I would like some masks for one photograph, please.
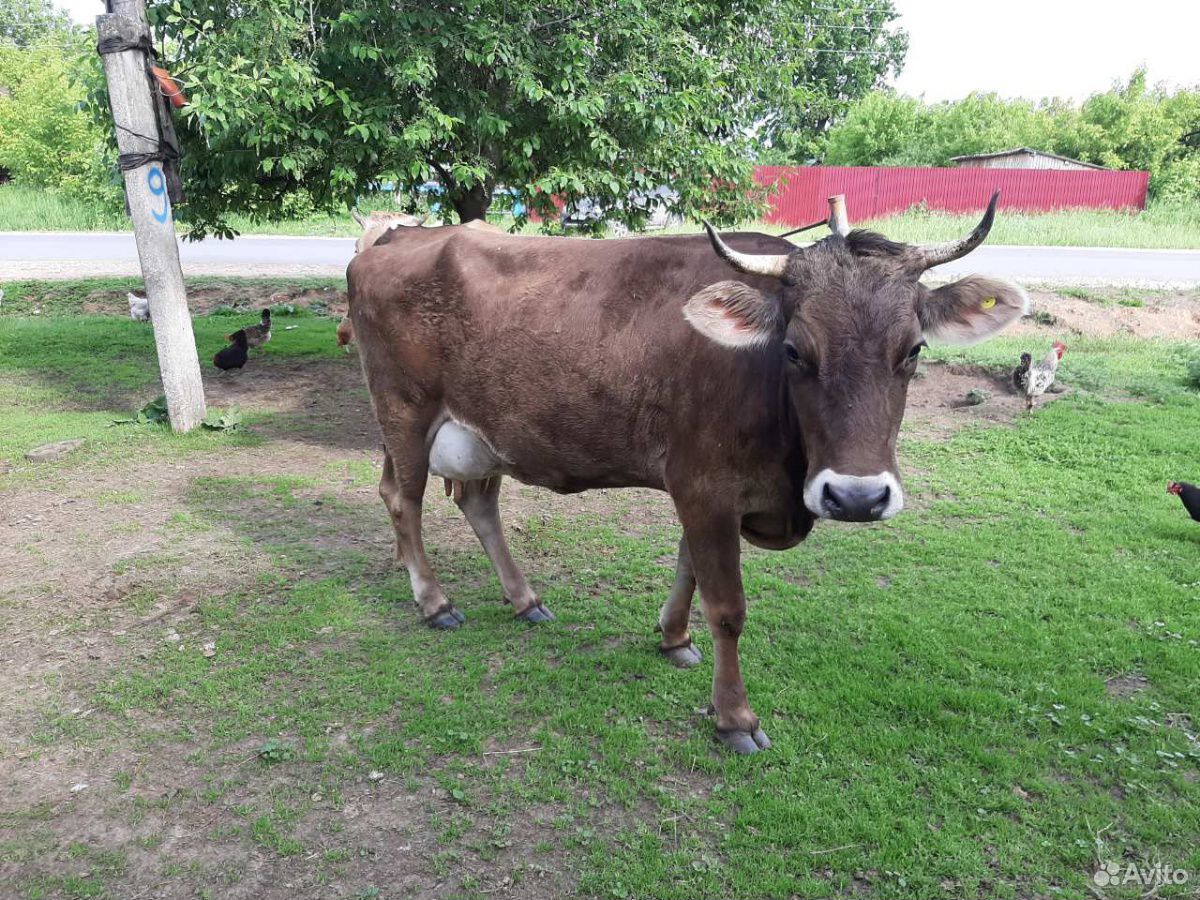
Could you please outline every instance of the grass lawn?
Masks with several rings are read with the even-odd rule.
[[[1140,213],[1086,210],[1070,210],[1054,213],[1026,215],[1003,211],[989,237],[989,244],[1187,249],[1200,249],[1200,205],[1155,203]],[[11,184],[0,186],[0,231],[54,231],[129,230],[129,224],[121,211],[96,207],[54,194]],[[979,217],[916,209],[884,219],[853,224],[878,230],[895,240],[919,243],[943,241],[967,234],[977,223]],[[361,231],[348,215],[315,214],[302,218],[269,222],[238,216],[229,220],[236,231],[248,235],[265,234],[354,237]],[[779,234],[788,228],[748,222],[746,227]],[[697,223],[670,228],[666,233],[689,233],[701,230]],[[387,208],[387,199],[364,202],[364,209]],[[538,234],[539,226],[531,224],[524,231]]]
[[[332,345],[334,319],[302,311],[276,319],[277,336],[240,376],[209,380],[210,397],[241,400],[247,429],[178,437],[161,428],[106,425],[158,390],[149,328],[115,316],[78,316],[86,284],[51,302],[29,284],[20,292],[44,311],[0,309],[0,459],[46,440],[84,436],[89,443],[63,462],[0,474],[0,629],[15,660],[0,677],[0,877],[13,897],[404,897],[782,897],[963,898],[1093,897],[1097,861],[1160,863],[1192,873],[1188,884],[1163,886],[1157,897],[1192,897],[1200,872],[1200,528],[1163,489],[1169,478],[1199,480],[1200,395],[1184,383],[1184,344],[1122,337],[1072,339],[1061,377],[1071,392],[1028,417],[990,427],[961,423],[943,433],[905,426],[900,451],[911,507],[894,521],[874,526],[820,524],[806,543],[788,553],[744,552],[750,611],[742,655],[748,690],[775,746],[752,759],[721,753],[706,715],[712,654],[705,628],[695,629],[706,663],[682,672],[658,659],[652,627],[670,584],[677,531],[668,503],[650,492],[599,491],[569,499],[508,485],[503,515],[514,551],[559,622],[535,629],[513,624],[487,562],[452,505],[431,488],[425,525],[434,566],[469,623],[455,634],[434,634],[417,622],[406,575],[391,562],[390,529],[375,490],[378,451],[355,360]],[[935,351],[927,363],[1007,367],[1028,339],[1009,337],[970,351]],[[195,319],[203,357],[231,327],[225,313]],[[1142,897],[1146,887],[1105,887],[1100,897]]]
[[[1009,244],[1013,245],[1200,249],[1200,204],[1151,203],[1146,210],[1137,213],[1093,210],[1070,210],[1048,214],[1022,214],[1001,210],[988,237],[988,244]],[[955,215],[925,210],[913,210],[884,219],[861,223],[863,227],[879,230],[893,240],[920,243],[950,240],[968,233],[978,222],[978,215]]]
[[[0,231],[130,231],[132,226],[121,208],[114,209],[47,191],[9,183],[0,186]],[[244,216],[231,217],[230,223],[238,233],[249,235],[262,234],[349,237],[356,236],[362,232],[348,214],[342,215],[314,214],[301,218],[278,221],[256,221]],[[386,205],[367,201],[362,206],[366,210]],[[187,226],[180,224],[179,229],[182,234]]]

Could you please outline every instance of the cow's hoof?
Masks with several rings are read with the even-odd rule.
[[[759,728],[753,732],[734,730],[726,731],[718,730],[717,735],[722,744],[737,754],[742,755],[752,754],[770,748],[771,742],[763,730]]]
[[[516,618],[531,624],[541,624],[555,621],[556,617],[549,609],[540,603],[535,603],[516,615]]]
[[[459,628],[466,620],[465,615],[450,604],[424,619],[426,623],[430,627],[437,630],[453,630]]]
[[[691,668],[703,662],[703,656],[694,643],[690,642],[686,645],[669,648],[659,648],[662,655],[673,665],[679,668]]]

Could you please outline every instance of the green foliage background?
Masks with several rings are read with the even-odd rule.
[[[1151,195],[1158,199],[1189,200],[1200,198],[1200,135],[1187,136],[1200,129],[1200,88],[1169,90],[1149,86],[1143,69],[1107,92],[1096,94],[1078,106],[1058,100],[1005,99],[993,94],[972,94],[960,101],[931,104],[882,90],[868,95],[829,133],[824,162],[833,165],[890,165],[945,166],[956,156],[1027,146],[1118,169],[1149,170]]]
[[[230,0],[150,0],[149,9],[166,65],[182,79],[192,103],[179,114],[189,201],[178,210],[195,235],[343,211],[384,186],[412,203],[435,203],[446,220],[484,215],[498,186],[503,209],[533,209],[555,220],[552,199],[594,198],[615,218],[637,228],[649,211],[626,202],[630,194],[669,184],[678,194],[677,213],[729,222],[754,218],[765,194],[747,190],[755,163],[940,166],[955,156],[1028,146],[1116,168],[1150,170],[1152,198],[1177,210],[1200,199],[1200,88],[1168,90],[1148,85],[1144,70],[1080,104],[973,94],[959,101],[931,104],[880,87],[901,67],[908,42],[889,0],[668,0],[651,4],[641,0],[475,0],[394,8],[383,0],[235,3]],[[0,165],[16,182],[120,215],[121,190],[92,33],[73,28],[49,0],[0,0]]]
[[[49,35],[66,33],[70,31],[70,22],[66,13],[56,8],[47,0],[0,0],[0,42],[22,47],[26,47],[44,40]]]
[[[222,229],[230,212],[278,216],[285,198],[303,188],[318,207],[350,203],[382,182],[408,193],[435,179],[441,184],[443,214],[468,219],[484,214],[499,184],[524,206],[552,215],[552,200],[595,199],[634,228],[648,212],[626,204],[627,195],[666,184],[679,194],[678,213],[730,221],[752,217],[763,197],[747,191],[757,148],[769,134],[816,134],[841,107],[879,83],[903,56],[904,38],[872,29],[843,31],[838,44],[864,53],[854,58],[855,79],[847,80],[828,61],[824,25],[870,19],[881,27],[896,16],[888,0],[656,0],[475,0],[402,6],[378,0],[300,4],[276,0],[248,5],[208,0],[173,0],[151,4],[149,12],[167,46],[168,66],[185,74],[191,103],[184,112],[182,138],[192,151],[184,171],[194,199],[188,212],[198,229]],[[803,111],[823,109],[814,119]]]
[[[87,112],[88,83],[98,69],[92,38],[72,28],[68,19],[47,0],[0,0],[0,165],[18,183],[51,189],[81,200],[117,206],[120,202],[119,182],[113,170],[114,156],[109,147],[111,131]]]

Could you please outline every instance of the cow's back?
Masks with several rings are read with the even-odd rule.
[[[701,235],[601,240],[515,236],[452,228],[405,230],[354,258],[349,271],[351,313],[381,422],[394,406],[424,405],[479,430],[520,479],[564,490],[606,485],[661,485],[662,462],[684,419],[700,415],[705,395],[734,392],[751,374],[755,356],[731,354],[698,336],[682,317],[682,304],[701,287],[725,279],[744,280],[772,290],[770,282],[734,273],[713,254],[707,238]],[[730,242],[747,252],[778,252],[785,241],[760,235],[737,235]]]

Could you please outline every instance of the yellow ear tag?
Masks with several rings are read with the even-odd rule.
[[[987,310],[993,308],[996,304],[997,301],[995,297],[987,297],[982,300],[980,304],[980,309]]]

